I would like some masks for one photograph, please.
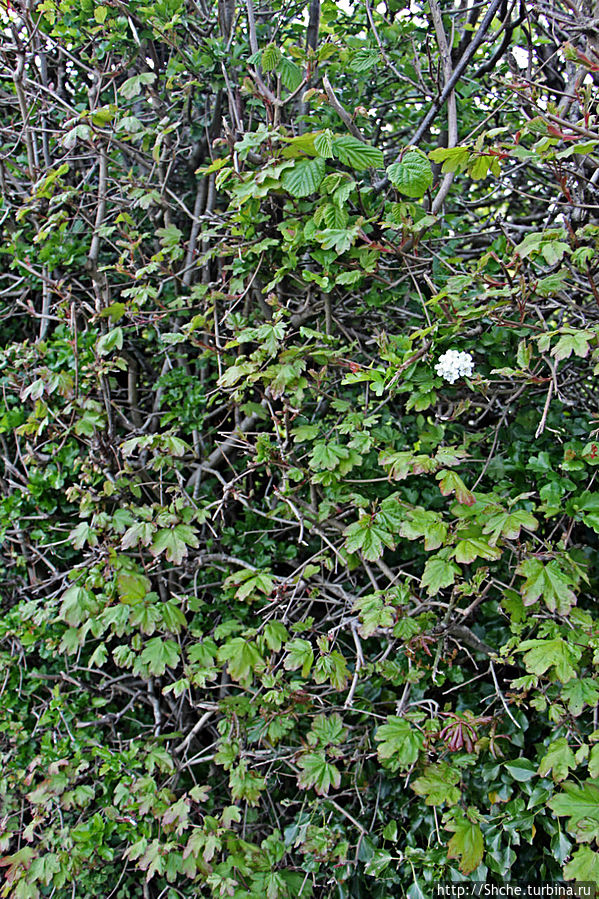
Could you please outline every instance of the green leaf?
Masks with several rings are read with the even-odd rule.
[[[343,742],[347,734],[347,730],[343,725],[343,720],[337,712],[330,715],[318,714],[312,724],[311,729],[307,736],[308,742],[312,745],[320,745],[321,747],[329,745],[336,745]]]
[[[121,350],[123,346],[123,332],[121,327],[117,327],[103,335],[98,339],[96,347],[99,355],[104,356],[109,354],[115,349]]]
[[[426,768],[423,774],[411,783],[412,789],[420,796],[425,797],[425,804],[431,806],[439,806],[447,802],[448,806],[454,805],[460,800],[461,792],[457,785],[460,780],[460,772],[446,763],[441,762]]]
[[[302,677],[307,677],[312,667],[314,659],[314,651],[309,641],[301,638],[295,638],[286,644],[286,656],[284,662],[284,669],[290,671],[294,671],[301,668]]]
[[[466,486],[463,481],[457,473],[449,470],[443,470],[436,475],[436,479],[440,481],[439,486],[442,494],[446,496],[454,493],[458,502],[464,505],[470,506],[475,503],[475,499],[474,495]]]
[[[442,173],[455,172],[460,172],[465,170],[468,164],[470,157],[470,148],[463,146],[449,148],[439,148],[431,151],[428,155],[431,160],[436,163],[443,163],[442,168]]]
[[[141,92],[144,85],[149,85],[154,83],[156,76],[153,72],[146,72],[129,78],[120,86],[119,91],[126,99],[131,99],[138,96]]]
[[[468,537],[459,541],[455,547],[454,554],[456,561],[460,563],[470,563],[477,558],[482,558],[491,561],[501,558],[501,551],[495,547],[490,546],[488,542],[481,538],[472,537]]]
[[[348,448],[332,442],[323,442],[315,443],[311,454],[310,463],[310,468],[316,471],[320,471],[324,469],[331,471],[337,468],[341,462],[349,457],[350,453]]]
[[[176,642],[170,639],[164,640],[160,637],[154,637],[147,641],[141,655],[141,662],[148,667],[149,672],[154,675],[159,676],[164,675],[167,667],[174,668],[178,665],[180,658],[179,648]]]
[[[380,60],[380,54],[378,50],[374,48],[362,47],[353,55],[349,65],[350,70],[359,73],[371,70]]]
[[[267,45],[262,52],[261,61],[261,67],[265,73],[275,70],[281,58],[281,51],[277,46],[271,43],[272,44]]]
[[[384,160],[382,151],[369,144],[364,143],[357,138],[350,135],[336,136],[333,142],[333,149],[335,154],[341,163],[359,171],[369,168],[382,168]]]
[[[277,68],[283,84],[289,91],[295,91],[301,84],[304,78],[301,68],[293,61],[282,55]]]
[[[414,728],[405,719],[394,716],[387,716],[387,723],[378,727],[375,737],[376,741],[380,743],[378,747],[378,754],[379,760],[390,760],[394,763],[394,767],[408,768],[416,762],[424,744],[424,735]]]
[[[509,540],[515,540],[519,538],[521,527],[531,531],[535,531],[538,527],[538,522],[531,513],[524,510],[517,510],[513,512],[507,512],[503,510],[499,510],[491,515],[483,527],[483,533],[488,534],[492,534],[492,542],[495,543],[500,535]]]
[[[367,875],[378,877],[386,870],[391,862],[395,859],[387,850],[376,850],[367,863],[364,870]]]
[[[548,806],[559,816],[567,816],[568,820],[566,824],[567,829],[575,838],[577,842],[590,842],[599,838],[599,780],[591,779],[580,784],[567,781],[562,784],[562,792],[556,795],[548,802]]]
[[[360,551],[368,561],[375,561],[382,556],[384,545],[392,549],[394,545],[393,536],[379,524],[370,515],[364,515],[357,521],[348,526],[344,532],[346,538],[344,545],[348,552],[353,553]]]
[[[432,184],[433,178],[430,163],[426,156],[419,150],[413,149],[404,153],[400,161],[394,163],[387,168],[387,174],[392,184],[408,197],[420,198]]]
[[[421,581],[421,588],[426,587],[428,596],[435,596],[441,589],[452,585],[455,581],[456,576],[460,574],[460,569],[458,565],[438,555],[427,560]]]
[[[599,702],[599,686],[595,680],[588,678],[579,678],[570,681],[562,687],[561,694],[562,701],[567,702],[569,713],[575,717],[580,715],[585,704],[592,708]]]
[[[521,588],[521,593],[524,605],[529,606],[535,604],[541,596],[550,611],[557,611],[561,614],[566,614],[577,601],[576,595],[571,591],[572,581],[562,570],[556,560],[552,560],[545,564],[538,559],[530,558],[522,562],[515,571],[526,579]]]
[[[227,641],[223,646],[218,649],[217,657],[219,661],[228,661],[228,672],[232,679],[238,682],[245,683],[251,682],[254,672],[263,667],[264,661],[257,647],[253,644],[241,637],[236,637]]]
[[[340,786],[341,774],[337,767],[326,759],[324,752],[311,752],[300,756],[297,763],[302,772],[298,776],[298,785],[303,788],[314,787],[316,793],[320,795],[327,795],[331,786],[336,789]]]
[[[534,639],[521,642],[516,651],[525,653],[523,660],[528,671],[538,676],[547,672],[550,668],[554,668],[555,674],[559,681],[565,683],[572,679],[577,677],[576,664],[580,659],[582,654],[582,648],[571,642],[567,642],[560,637],[552,639]]]
[[[539,775],[545,777],[551,772],[553,780],[557,783],[566,779],[571,769],[576,767],[576,760],[573,752],[570,748],[566,738],[562,737],[550,743],[547,752],[541,760],[538,771]]]
[[[308,196],[316,192],[324,177],[326,164],[324,158],[318,157],[314,159],[300,159],[295,161],[293,168],[286,169],[283,173],[281,182],[283,187],[293,196],[299,198]]]
[[[192,527],[188,525],[179,524],[171,528],[166,528],[159,530],[149,551],[155,556],[159,556],[165,551],[167,560],[179,565],[188,553],[188,545],[194,548],[198,548],[198,539]]]
[[[229,784],[233,798],[237,800],[245,800],[249,805],[253,806],[258,804],[262,793],[266,786],[266,782],[265,778],[252,771],[248,770],[246,761],[242,760],[239,764],[231,769],[229,777]]]
[[[528,782],[537,776],[537,770],[533,762],[525,758],[519,758],[509,762],[505,762],[503,767],[507,770],[514,780],[521,782]]]
[[[564,866],[564,876],[566,880],[573,880],[578,882],[595,884],[599,883],[599,853],[586,846],[582,846],[573,854],[569,863]]]
[[[589,342],[596,336],[593,331],[577,331],[564,334],[552,350],[550,354],[559,360],[568,359],[573,353],[580,358],[585,358],[589,352]]]
[[[444,825],[446,829],[454,833],[448,845],[448,859],[455,858],[459,860],[459,869],[465,875],[469,875],[478,867],[482,860],[484,848],[484,839],[479,825],[470,821],[461,813],[457,813],[453,820]]]
[[[319,155],[325,158],[333,158],[333,134],[329,129],[325,129],[324,131],[316,135],[314,142],[314,146]]]

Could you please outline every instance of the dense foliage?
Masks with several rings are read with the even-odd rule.
[[[0,856],[2,897],[234,897],[429,897],[438,880],[599,880],[598,588],[599,440],[595,378],[599,362],[599,118],[599,33],[593,5],[582,0],[423,0],[268,2],[213,0],[3,0],[0,86],[0,446],[3,464],[0,510]]]

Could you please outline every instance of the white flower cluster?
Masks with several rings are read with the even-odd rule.
[[[455,350],[447,350],[440,358],[434,369],[437,374],[452,384],[459,378],[463,376],[469,376],[473,373],[474,363],[472,357],[469,353]]]

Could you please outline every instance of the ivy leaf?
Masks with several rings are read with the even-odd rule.
[[[333,143],[333,149],[335,154],[341,163],[359,171],[366,169],[370,167],[379,168],[383,167],[384,159],[382,151],[369,144],[364,143],[358,139],[350,135],[342,135],[334,138]]]
[[[287,169],[283,172],[281,184],[293,196],[299,198],[308,196],[316,192],[324,176],[326,167],[325,160],[320,157],[312,159],[300,159],[295,161],[293,168]]]
[[[400,161],[394,163],[387,168],[387,174],[392,184],[408,197],[420,198],[432,184],[433,179],[431,165],[426,156],[419,150],[413,149],[404,153]]]
[[[311,752],[303,755],[299,758],[297,763],[302,772],[298,776],[298,785],[303,788],[314,787],[316,793],[320,795],[327,795],[331,786],[336,789],[340,786],[341,774],[337,767],[326,759],[324,752]]]
[[[148,667],[150,673],[157,676],[162,676],[165,672],[167,667],[174,668],[178,665],[180,657],[179,648],[176,642],[170,639],[164,640],[160,637],[154,637],[147,641],[141,655],[141,662]]]
[[[460,772],[446,763],[443,762],[427,767],[421,776],[411,783],[412,789],[420,796],[425,797],[425,804],[431,806],[439,806],[446,802],[450,805],[454,805],[460,800],[461,792],[457,785],[460,779]]]
[[[187,555],[188,551],[186,547],[190,546],[194,548],[198,548],[198,539],[194,532],[193,528],[188,525],[183,524],[179,524],[171,528],[160,529],[157,534],[151,547],[150,551],[154,556],[158,556],[165,551],[167,560],[176,564],[180,564]]]
[[[426,587],[428,596],[434,596],[443,588],[450,586],[455,582],[456,575],[460,574],[460,569],[458,565],[444,558],[439,554],[427,560],[421,581],[421,587]]]
[[[533,605],[542,596],[547,608],[551,611],[557,611],[561,614],[566,614],[577,600],[576,596],[571,589],[572,583],[571,579],[564,573],[555,559],[546,564],[536,558],[529,558],[522,562],[515,571],[526,578],[521,590],[522,599],[525,606]]]
[[[409,767],[417,761],[420,752],[424,745],[424,736],[404,719],[394,716],[388,716],[386,724],[379,726],[376,733],[375,738],[380,744],[378,748],[378,756],[380,761],[391,759],[395,766],[403,768]]]
[[[290,671],[294,671],[301,668],[302,677],[307,677],[312,667],[314,659],[314,651],[309,641],[301,638],[295,638],[285,645],[287,654],[284,661],[284,669]]]
[[[550,743],[547,752],[540,762],[538,772],[540,776],[545,777],[551,772],[553,780],[557,783],[566,779],[568,776],[570,769],[575,768],[577,763],[573,752],[570,748],[566,738],[562,737]]]
[[[483,836],[479,825],[470,821],[461,813],[457,813],[453,820],[445,824],[445,828],[454,834],[448,845],[448,859],[454,858],[459,859],[459,869],[465,875],[469,875],[478,867],[482,860],[484,848]]]
[[[534,639],[521,642],[516,651],[525,653],[523,660],[528,671],[538,676],[544,674],[548,669],[553,667],[558,680],[565,683],[578,676],[575,666],[582,654],[582,648],[573,643],[567,642],[559,637],[552,639]]]

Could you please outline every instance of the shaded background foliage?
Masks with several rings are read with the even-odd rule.
[[[3,6],[0,97],[2,270],[0,277],[2,500],[0,864],[3,896],[422,897],[438,879],[598,879],[597,552],[599,517],[596,369],[598,352],[596,18],[589,3],[355,3],[111,2],[31,1]],[[472,353],[475,374],[450,386],[434,370],[447,348]]]

